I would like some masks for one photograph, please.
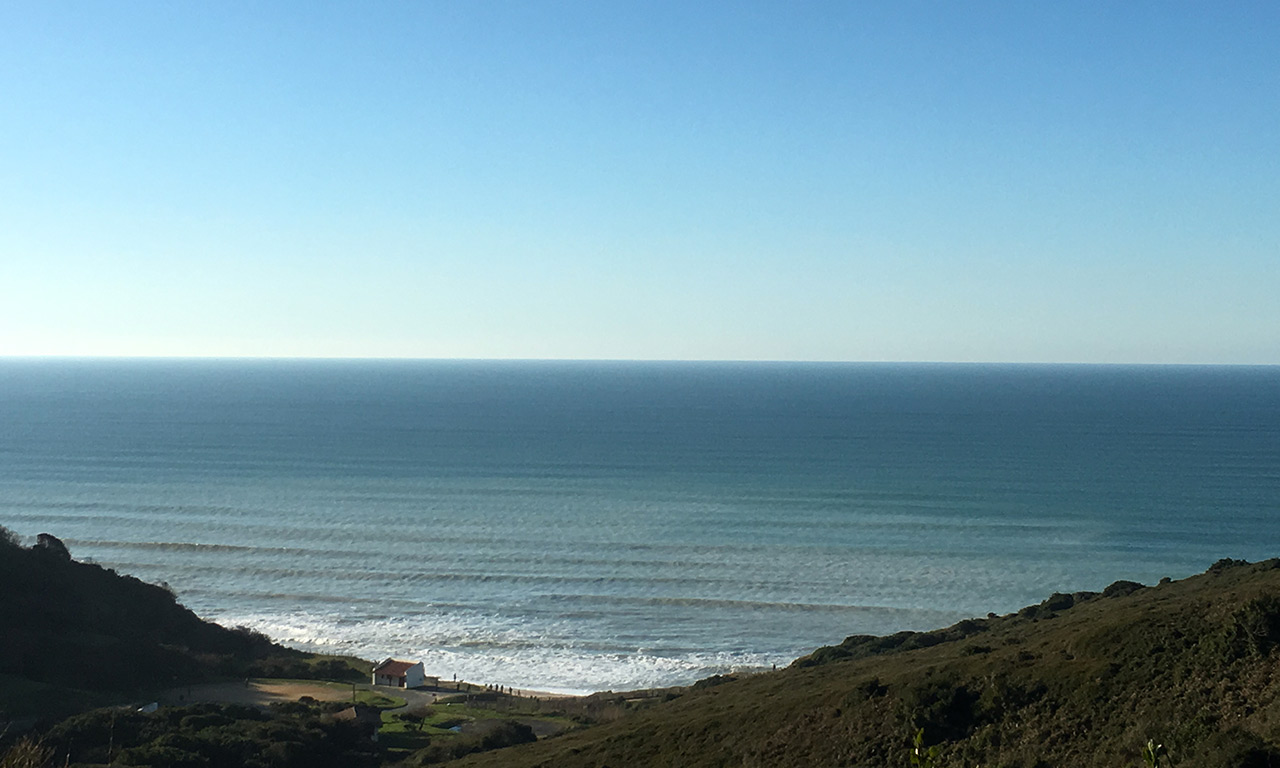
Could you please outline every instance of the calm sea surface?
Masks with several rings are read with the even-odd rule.
[[[1280,555],[1280,368],[529,362],[0,360],[0,523],[28,538],[46,531],[63,538],[75,555],[174,588],[184,603],[209,619],[252,627],[306,649],[422,659],[431,674],[523,687],[579,691],[684,683],[734,667],[780,664],[851,634],[932,628],[1037,602],[1053,591],[1097,590],[1120,578],[1148,582],[1200,572],[1220,557],[1259,559]]]

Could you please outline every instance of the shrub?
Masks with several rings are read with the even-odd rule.
[[[54,751],[39,741],[25,737],[0,755],[0,768],[45,768],[51,764],[54,756]]]
[[[1208,569],[1208,573],[1217,574],[1230,569],[1247,566],[1250,564],[1247,560],[1224,558],[1217,561]]]
[[[864,700],[881,697],[888,693],[888,687],[882,683],[879,677],[873,677],[859,683],[854,689],[856,696],[855,700],[858,699]]]
[[[1253,653],[1266,656],[1280,641],[1280,599],[1271,594],[1251,600],[1233,613],[1228,631],[1229,646],[1238,655]]]
[[[709,677],[698,680],[694,683],[693,688],[697,690],[713,687],[737,680],[736,676],[732,675],[724,675],[716,674]]]
[[[20,537],[10,529],[0,525],[0,548],[22,548],[22,541]]]
[[[981,696],[962,684],[952,679],[931,679],[907,690],[903,699],[915,728],[924,730],[928,736],[928,744],[964,738],[972,732],[978,720],[977,704]]]
[[[1215,734],[1200,745],[1195,765],[1205,768],[1269,768],[1280,763],[1280,752],[1270,745],[1257,735],[1236,727]]]
[[[419,706],[397,714],[396,718],[411,728],[416,731],[421,731],[425,721],[430,717],[432,713],[430,709],[424,706]]]
[[[1102,593],[1103,597],[1108,598],[1123,597],[1145,588],[1142,584],[1133,581],[1119,580],[1106,587]]]
[[[67,560],[72,560],[69,550],[61,540],[50,534],[46,533],[42,533],[37,536],[36,550],[48,553],[60,559]]]
[[[941,748],[937,745],[926,747],[924,728],[919,728],[915,733],[911,750],[909,754],[909,765],[913,768],[934,768],[937,764],[937,755]]]
[[[153,768],[203,768],[209,764],[208,759],[198,754],[174,747],[157,745],[148,745],[123,750],[117,758],[120,763],[129,766],[149,766]]]

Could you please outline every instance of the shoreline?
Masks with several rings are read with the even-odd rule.
[[[163,705],[180,706],[203,702],[229,703],[262,706],[271,704],[298,701],[304,697],[320,701],[343,701],[353,697],[356,692],[363,691],[407,700],[403,708],[433,704],[452,697],[485,694],[537,700],[564,700],[584,697],[545,691],[515,690],[511,694],[495,692],[475,684],[459,681],[461,685],[470,687],[458,691],[446,686],[405,688],[364,683],[342,683],[333,681],[254,677],[241,681],[222,681],[175,687],[161,691],[156,696],[156,702]]]
[[[226,626],[248,626],[282,646],[305,653],[338,658],[358,659],[370,668],[387,658],[423,663],[426,678],[438,678],[441,689],[455,685],[453,669],[458,669],[458,683],[470,683],[477,692],[490,686],[542,698],[577,698],[596,694],[689,687],[700,680],[713,676],[751,674],[783,668],[824,643],[820,640],[798,649],[764,654],[752,654],[748,663],[733,663],[732,659],[714,660],[702,658],[685,659],[643,654],[628,655],[624,660],[614,656],[597,659],[589,655],[556,657],[546,667],[535,663],[520,666],[496,654],[494,669],[487,669],[488,655],[475,653],[453,660],[454,650],[444,649],[423,653],[391,647],[371,648],[367,645],[332,642],[316,642],[314,638],[279,637],[269,630],[274,628],[236,617],[229,619],[215,614],[201,618]],[[961,617],[910,629],[923,631],[952,623]],[[569,674],[556,675],[558,661],[566,661]],[[609,671],[623,671],[622,677],[609,677]],[[577,682],[587,683],[594,679],[597,685],[573,685]],[[565,685],[555,684],[556,677],[565,681]]]

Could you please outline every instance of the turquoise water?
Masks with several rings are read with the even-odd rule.
[[[64,538],[75,556],[174,587],[183,602],[208,619],[254,627],[298,647],[422,659],[432,674],[521,687],[579,691],[683,683],[734,667],[779,664],[852,633],[934,628],[968,616],[1013,610],[1056,591],[1099,589],[1119,578],[1149,582],[1199,572],[1221,556],[1259,559],[1280,554],[1280,368],[533,362],[0,360],[0,523],[27,537],[47,531]]]

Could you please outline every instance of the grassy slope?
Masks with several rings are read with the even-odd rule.
[[[279,646],[257,633],[228,629],[203,620],[177,602],[170,591],[89,563],[78,562],[37,547],[24,549],[0,536],[0,717],[32,715],[55,717],[112,699],[133,696],[171,686],[230,676],[297,676],[363,679],[364,671],[353,672],[359,660],[319,657]]]
[[[1280,650],[1280,561],[1251,565],[1218,565],[1201,576],[1126,593],[1123,585],[1102,595],[1057,596],[1014,615],[961,624],[949,631],[876,640],[857,638],[816,653],[789,668],[694,691],[616,722],[529,745],[465,758],[457,766],[769,766],[906,765],[910,737],[922,726],[929,741],[941,744],[940,766],[1119,766],[1140,764],[1140,749],[1149,737],[1167,745],[1178,765],[1239,766],[1280,764]]]

